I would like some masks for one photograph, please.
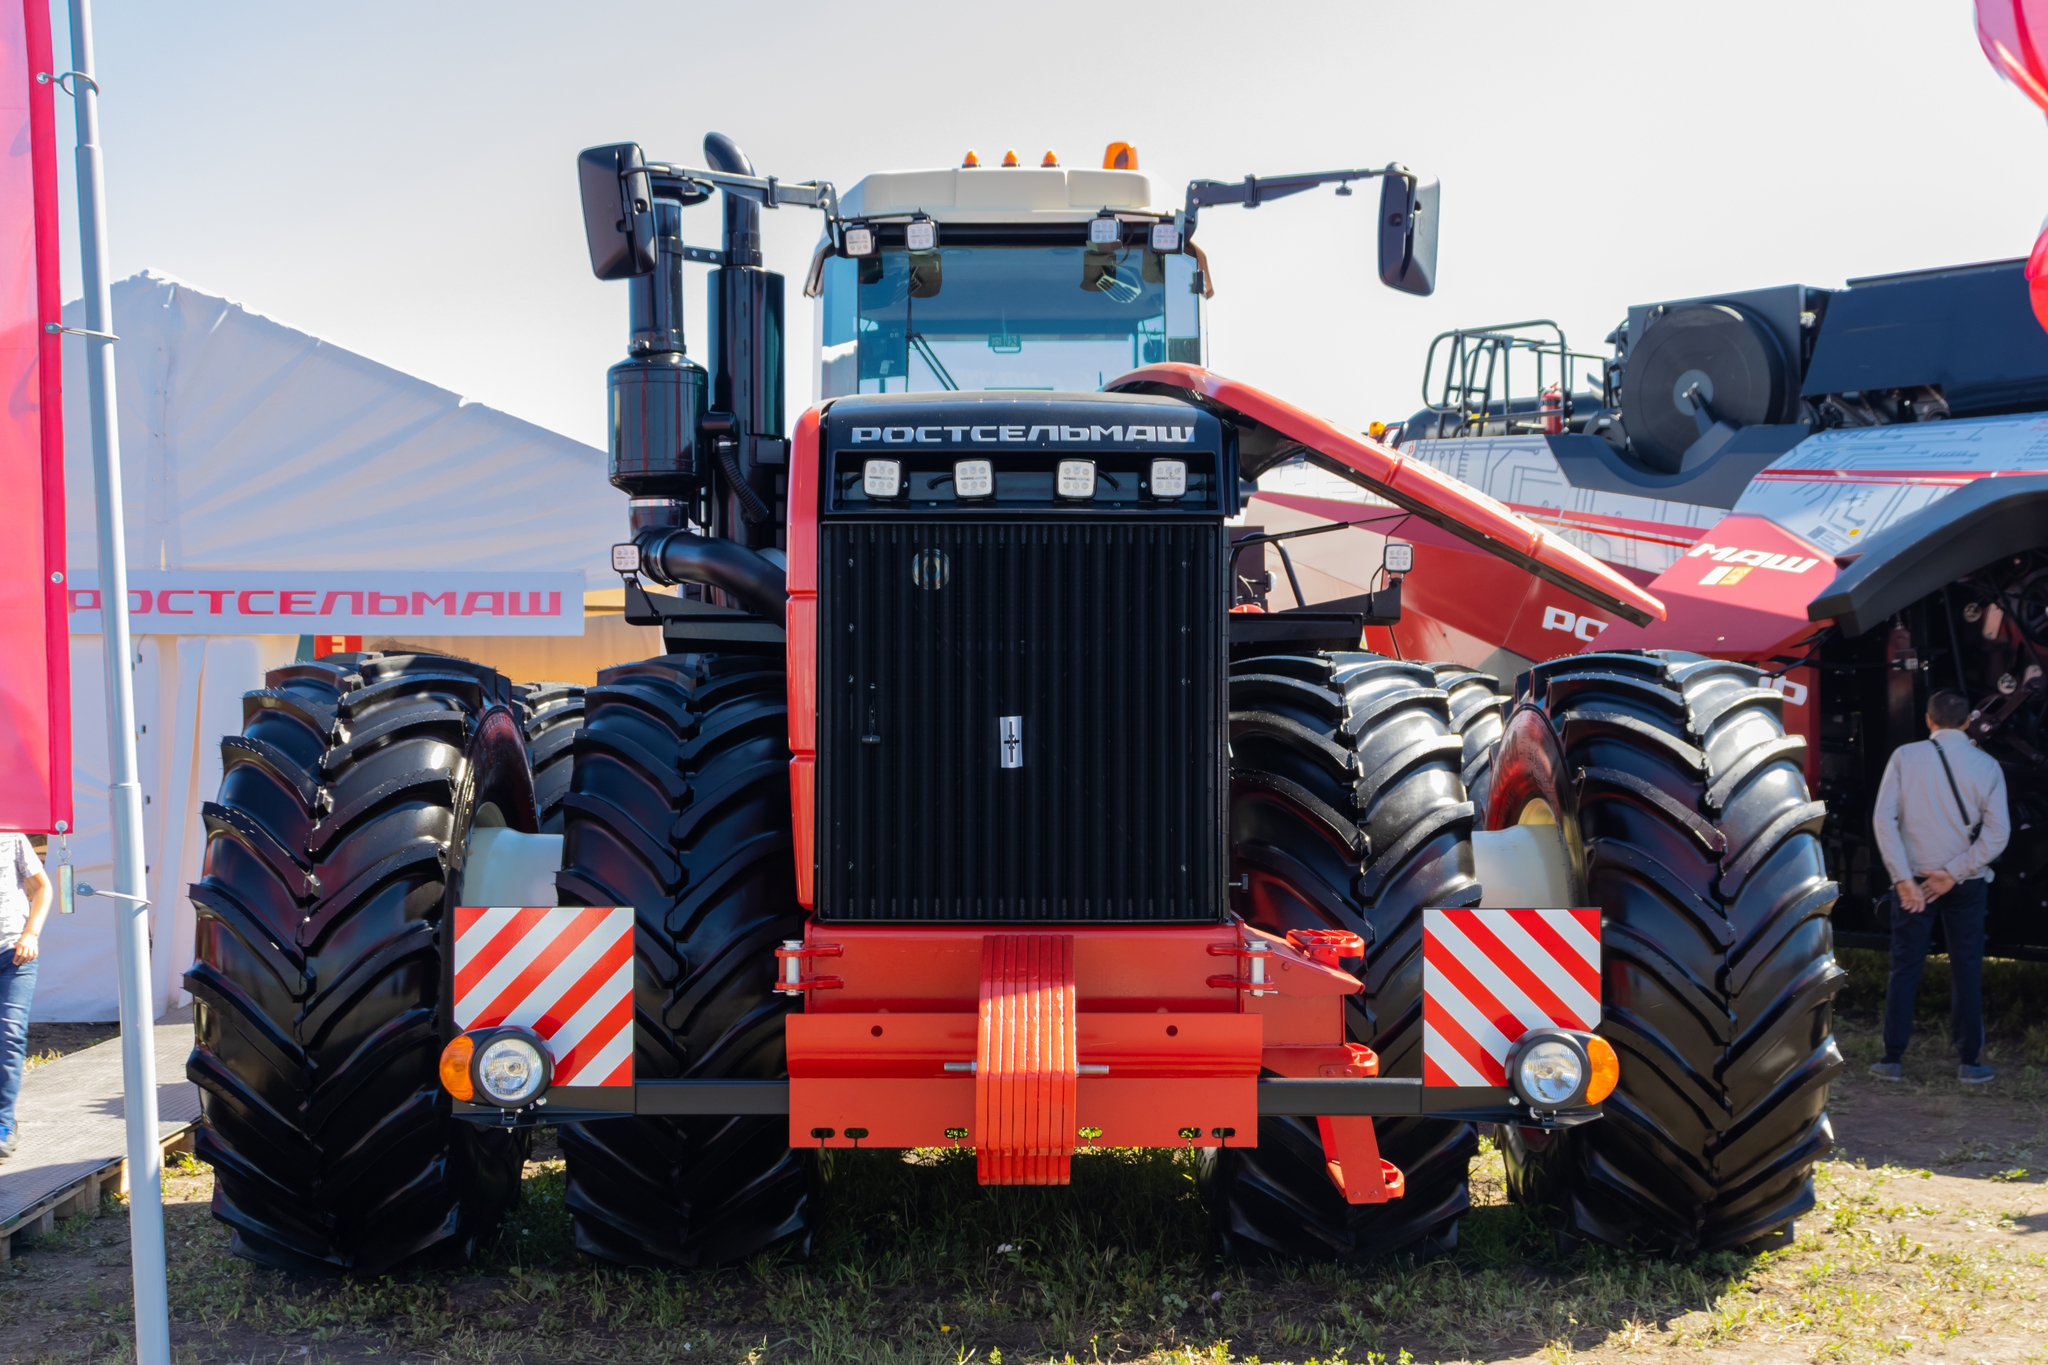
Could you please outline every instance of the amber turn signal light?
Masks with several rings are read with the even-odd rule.
[[[1586,1103],[1599,1104],[1612,1093],[1618,1083],[1619,1067],[1617,1054],[1610,1043],[1597,1035],[1590,1035],[1585,1039],[1590,1073],[1585,1098]]]
[[[463,1033],[450,1041],[442,1051],[439,1061],[439,1078],[442,1085],[455,1099],[465,1102],[472,1102],[476,1096],[470,1072],[470,1066],[475,1044],[469,1035]]]

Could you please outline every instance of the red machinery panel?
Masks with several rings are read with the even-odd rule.
[[[37,82],[36,74],[53,72],[47,3],[25,0],[0,7],[0,142],[9,152],[0,162],[0,378],[7,400],[0,404],[0,487],[7,488],[11,518],[7,534],[0,536],[0,745],[0,830],[62,832],[72,825],[68,647],[65,589],[61,364],[60,307],[53,85]]]
[[[1739,513],[1726,516],[1652,582],[1650,589],[1671,606],[1671,617],[1640,628],[1618,621],[1587,648],[1670,648],[1692,650],[1723,658],[1757,660],[1779,653],[1800,653],[1787,647],[1817,629],[1807,618],[1807,604],[1823,591],[1838,571],[1832,555],[1763,516]]]

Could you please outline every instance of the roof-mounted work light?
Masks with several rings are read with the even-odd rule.
[[[850,224],[844,228],[842,239],[845,255],[852,257],[864,257],[872,255],[876,248],[876,235],[872,228],[864,224]]]
[[[931,251],[937,249],[939,242],[938,224],[927,215],[919,215],[911,220],[905,227],[905,244],[909,251]]]
[[[1091,248],[1120,245],[1122,234],[1121,223],[1110,210],[1105,209],[1089,222],[1088,241]]]
[[[1161,222],[1153,225],[1150,235],[1150,246],[1155,253],[1177,253],[1181,250],[1182,235],[1178,226],[1170,222]]]

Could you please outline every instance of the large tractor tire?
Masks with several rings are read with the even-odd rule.
[[[224,774],[218,800],[202,807],[209,838],[201,880],[188,890],[197,911],[196,961],[185,979],[196,999],[195,1044],[186,1073],[200,1087],[203,1117],[195,1149],[216,1171],[213,1213],[230,1226],[235,1254],[287,1270],[375,1274],[427,1250],[465,1257],[517,1195],[524,1140],[457,1120],[437,1078],[446,914],[459,898],[460,871],[471,828],[490,823],[535,832],[532,784],[507,682],[489,668],[450,658],[369,654],[279,668],[244,699],[245,731],[222,742]]]
[[[1470,843],[1474,812],[1460,780],[1465,748],[1431,667],[1364,654],[1269,655],[1233,662],[1230,682],[1231,834],[1234,909],[1250,923],[1277,934],[1293,928],[1345,928],[1366,939],[1365,992],[1347,1000],[1347,1033],[1379,1053],[1382,1076],[1421,1076],[1422,909],[1479,903]],[[1455,1246],[1457,1217],[1468,1208],[1467,1169],[1478,1142],[1471,1124],[1425,1119],[1378,1120],[1380,1153],[1405,1172],[1406,1197],[1380,1205],[1350,1205],[1332,1183],[1314,1119],[1262,1118],[1257,1148],[1224,1150],[1211,1156],[1204,1177],[1225,1252],[1349,1259],[1409,1249],[1442,1250]]]
[[[567,683],[539,682],[515,687],[519,716],[526,736],[534,778],[536,808],[542,834],[562,834],[561,800],[567,792],[573,764],[571,742],[584,717],[584,687]]]
[[[1501,691],[1499,677],[1452,663],[1428,664],[1436,677],[1436,685],[1446,693],[1452,728],[1462,739],[1461,774],[1468,799],[1474,804],[1477,822],[1483,828],[1490,793],[1494,750],[1503,731],[1511,697]]]
[[[787,746],[785,672],[779,657],[669,655],[605,670],[584,697],[585,717],[572,742],[573,774],[561,804],[566,845],[558,885],[563,904],[630,905],[636,910],[635,1070],[637,1078],[777,1078],[786,1075],[782,1024],[790,999],[773,993],[776,946],[802,935],[804,913],[796,898]],[[808,1244],[810,1171],[804,1157],[788,1148],[786,1119],[765,1117],[693,1118],[640,1117],[566,1126],[560,1131],[578,1247],[621,1263],[688,1267],[729,1262],[779,1244]]]
[[[1831,1000],[1846,975],[1833,959],[1829,911],[1838,891],[1825,872],[1818,838],[1824,806],[1808,798],[1800,739],[1783,734],[1781,694],[1761,687],[1754,668],[1670,651],[1583,654],[1536,666],[1510,717],[1496,761],[1490,828],[1555,822],[1572,882],[1603,914],[1604,1034],[1621,1056],[1620,1082],[1600,1121],[1559,1135],[1504,1129],[1510,1194],[1559,1209],[1570,1230],[1612,1244],[1676,1252],[1740,1247],[1782,1230],[1814,1203],[1811,1167],[1833,1144],[1825,1107],[1829,1082],[1844,1066],[1831,1031]]]

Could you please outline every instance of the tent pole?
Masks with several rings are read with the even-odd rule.
[[[153,995],[149,984],[150,932],[142,834],[142,799],[138,778],[120,453],[116,420],[102,159],[99,143],[90,0],[68,0],[73,68],[84,78],[75,80],[76,162],[86,331],[87,383],[96,496],[96,519],[109,750],[114,892],[135,1326],[138,1365],[170,1365],[170,1350],[155,1069]]]

